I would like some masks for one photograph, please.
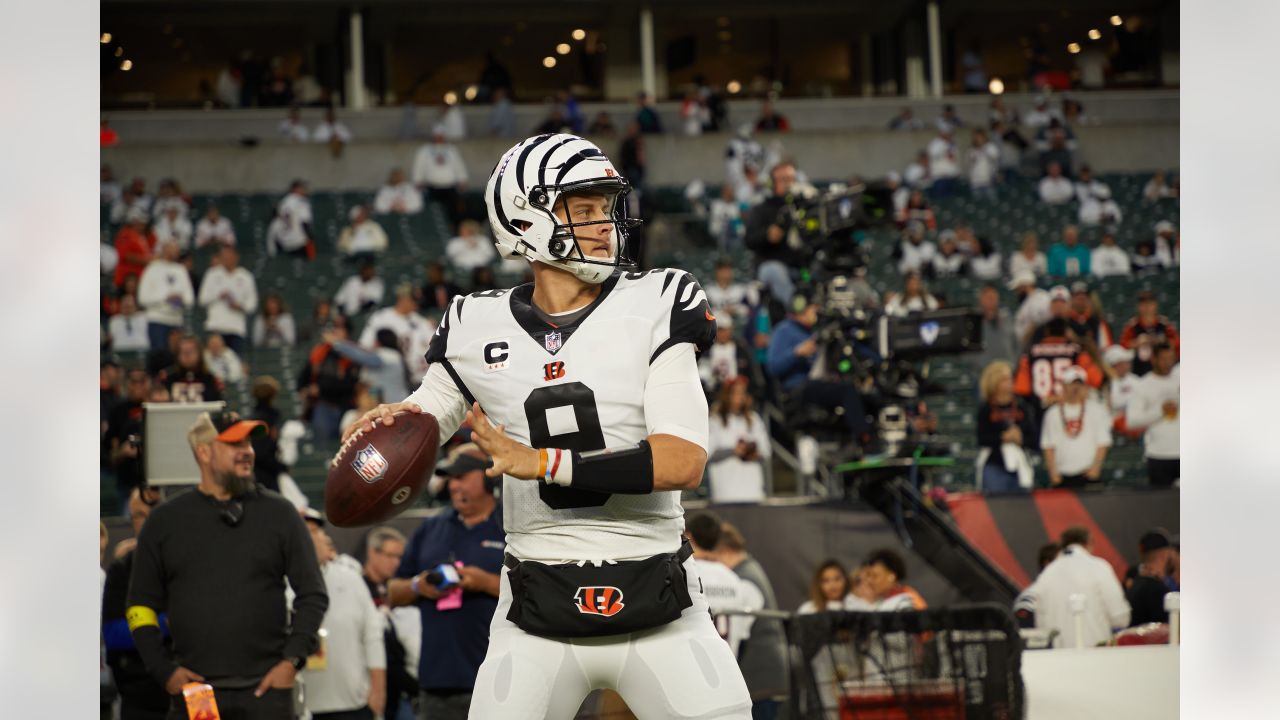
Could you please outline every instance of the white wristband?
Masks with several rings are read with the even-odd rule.
[[[571,486],[573,471],[573,458],[572,451],[563,449],[547,449],[547,466],[543,480],[548,484],[554,484],[566,487]]]

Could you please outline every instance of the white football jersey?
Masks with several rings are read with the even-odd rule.
[[[426,357],[433,367],[444,366],[467,405],[477,400],[493,423],[503,425],[508,436],[530,447],[584,451],[631,446],[653,433],[673,434],[706,447],[708,419],[692,353],[684,343],[704,350],[714,337],[715,325],[704,292],[691,274],[671,268],[635,273],[616,273],[603,284],[599,297],[573,323],[557,326],[545,322],[532,306],[532,283],[509,290],[492,290],[454,298],[442,319]],[[599,493],[506,476],[503,485],[503,517],[509,552],[518,559],[552,562],[638,559],[678,549],[684,525],[679,491],[662,491],[644,495]],[[675,426],[660,420],[654,392],[645,393],[652,366],[687,354],[693,396],[681,387],[681,403],[696,403]],[[430,407],[439,399],[430,395],[422,406],[441,420],[441,438],[454,433],[457,407]]]
[[[704,594],[720,635],[728,642],[735,657],[739,655],[741,643],[748,638],[755,618],[749,615],[726,614],[734,611],[762,609],[764,603],[763,595],[754,584],[740,577],[721,562],[694,558]]]

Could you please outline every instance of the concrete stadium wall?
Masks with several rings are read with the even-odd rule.
[[[410,168],[417,142],[381,142],[356,142],[335,159],[326,147],[268,144],[245,148],[230,142],[218,144],[163,143],[129,144],[103,149],[100,157],[122,178],[141,176],[153,183],[163,177],[177,177],[187,192],[284,192],[291,179],[304,178],[316,189],[377,188],[392,167]],[[763,142],[780,141],[785,155],[795,158],[812,179],[842,179],[852,174],[875,179],[892,170],[901,171],[932,137],[931,132],[903,133],[881,130],[859,131],[799,131],[761,138]],[[1157,123],[1079,127],[1079,160],[1102,172],[1138,172],[1179,167],[1179,128],[1175,120]],[[712,184],[724,180],[724,156],[728,133],[695,137],[664,135],[645,138],[650,185],[682,185],[697,177]],[[458,143],[474,188],[482,187],[498,158],[514,141],[510,139],[478,138]],[[600,144],[607,153],[616,153],[619,140],[601,139]],[[962,132],[957,139],[962,148],[969,138]]]
[[[126,144],[226,144],[251,136],[266,144],[280,144],[276,128],[285,115],[284,108],[205,112],[196,110],[126,111],[104,113]],[[883,130],[903,107],[911,107],[916,117],[931,124],[945,103],[954,105],[958,116],[971,126],[988,124],[989,97],[985,95],[960,95],[940,99],[874,98],[839,98],[781,99],[775,104],[796,131],[827,130]],[[1179,93],[1175,90],[1070,92],[1085,108],[1085,126],[1177,123],[1179,116]],[[405,111],[402,107],[385,107],[356,112],[338,111],[340,120],[349,127],[358,142],[398,140]],[[634,103],[604,102],[582,104],[582,112],[589,121],[600,111],[608,112],[621,133],[636,111]],[[527,103],[514,106],[517,131],[531,133],[548,115],[547,104]],[[760,100],[753,99],[728,101],[728,128],[755,121],[759,114]],[[490,106],[476,105],[461,108],[471,136],[487,135]],[[669,133],[680,131],[679,102],[660,102],[655,105]],[[428,133],[439,112],[437,107],[417,107],[416,123],[419,133]],[[1006,105],[1024,113],[1032,108],[1034,95],[1006,94]],[[303,124],[313,128],[322,118],[323,109],[305,107],[301,112]],[[1059,98],[1053,98],[1052,105],[1059,108]]]

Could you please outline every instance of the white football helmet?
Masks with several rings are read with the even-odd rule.
[[[591,284],[603,283],[618,267],[634,268],[635,264],[626,253],[627,230],[639,226],[640,220],[627,218],[625,197],[631,188],[603,152],[593,143],[572,134],[545,134],[526,139],[508,150],[497,164],[486,186],[485,199],[496,246],[502,256],[520,256],[560,268]],[[573,223],[562,222],[553,211],[558,200],[567,195],[586,192],[605,195],[609,200],[609,220]],[[600,223],[613,223],[613,257],[609,262],[584,256],[575,241],[573,228]]]

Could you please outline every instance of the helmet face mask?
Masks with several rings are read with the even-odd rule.
[[[519,143],[505,154],[490,177],[485,196],[495,240],[501,255],[520,256],[564,270],[590,284],[602,283],[618,268],[635,268],[635,263],[627,254],[627,231],[638,226],[640,221],[626,216],[626,197],[631,187],[616,171],[606,156],[593,144],[576,136],[562,134],[537,136]],[[577,228],[591,228],[602,224],[612,224],[611,257],[607,259],[588,257],[578,244]],[[605,218],[576,222],[569,216],[568,198],[581,196],[601,196],[606,199]],[[555,213],[556,208],[563,208],[563,219]]]

